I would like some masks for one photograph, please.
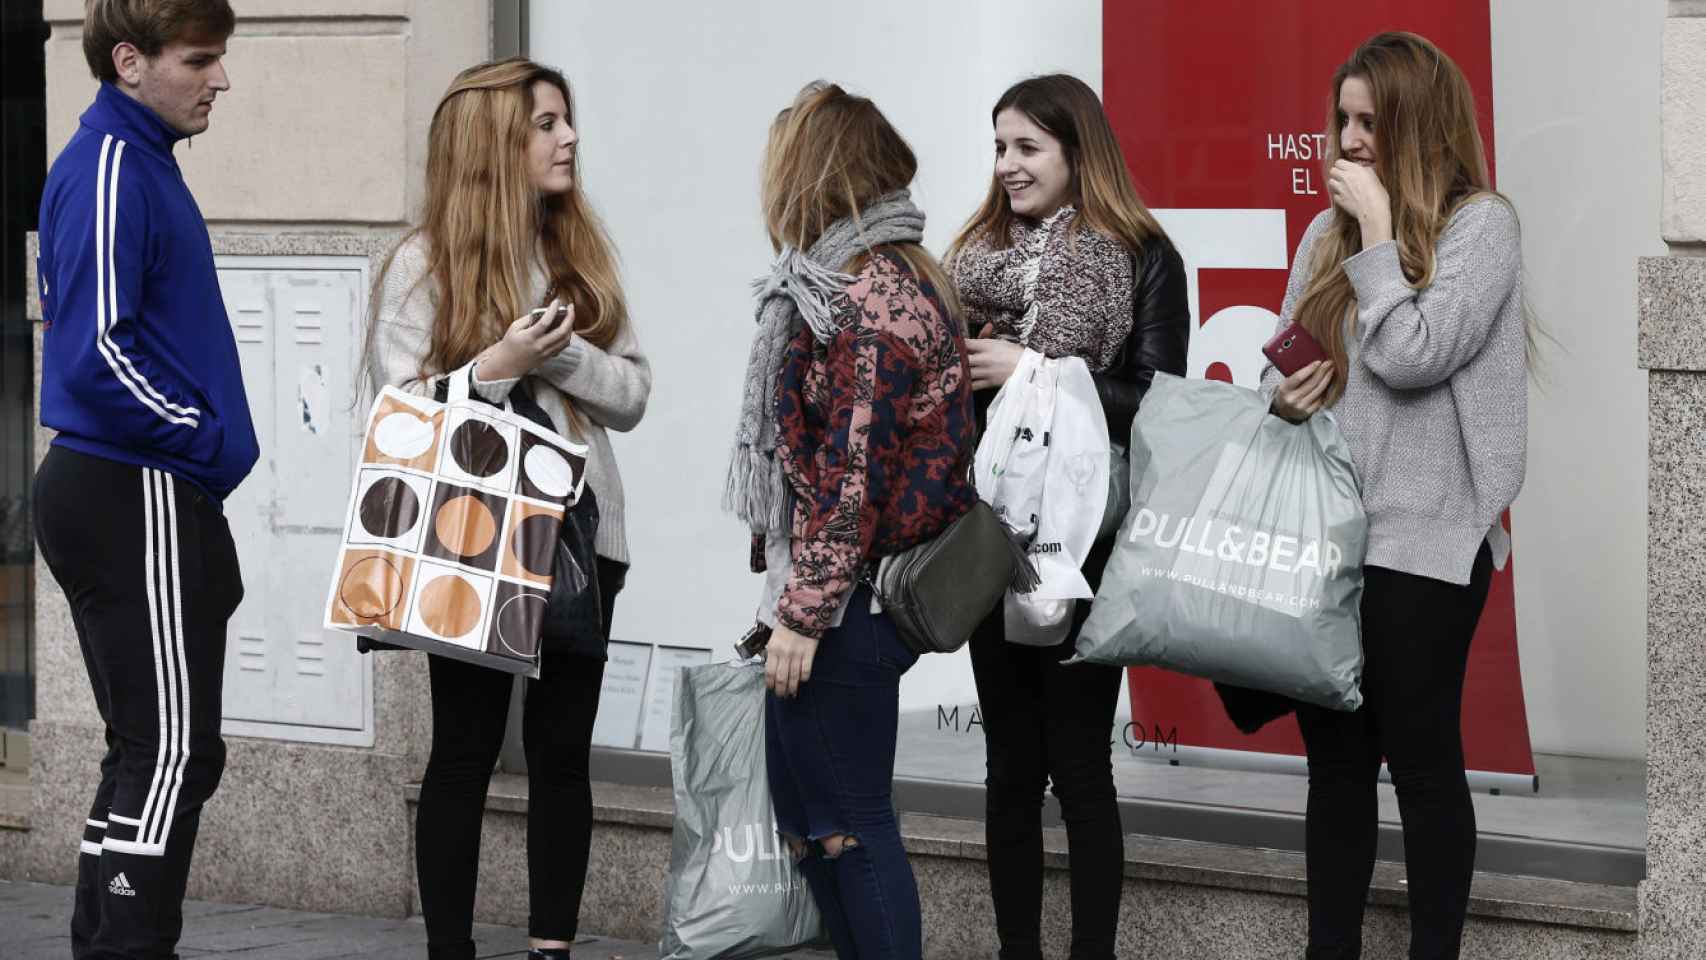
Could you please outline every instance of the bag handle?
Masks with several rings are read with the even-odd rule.
[[[473,372],[478,361],[477,357],[446,375],[447,383],[447,403],[454,404],[468,402],[472,393]],[[514,412],[507,396],[498,406],[507,412]]]

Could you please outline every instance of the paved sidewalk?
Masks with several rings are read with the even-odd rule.
[[[425,931],[419,919],[397,920],[299,912],[273,908],[192,901],[185,905],[185,932],[177,950],[182,958],[241,958],[245,960],[330,960],[334,958],[418,959],[425,956]],[[72,901],[72,888],[37,884],[0,881],[0,956],[8,960],[64,960],[70,956],[68,927]],[[656,945],[584,937],[572,948],[576,960],[633,960],[656,957]],[[481,958],[524,957],[528,940],[523,929],[481,925],[474,930]]]

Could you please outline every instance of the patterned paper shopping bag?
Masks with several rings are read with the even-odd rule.
[[[353,482],[342,548],[332,581],[325,617],[325,626],[514,673],[538,676],[539,634],[552,582],[552,562],[565,508],[574,505],[583,485],[587,447],[545,429],[510,410],[468,397],[470,370],[465,367],[452,374],[446,404],[385,387],[374,401]]]

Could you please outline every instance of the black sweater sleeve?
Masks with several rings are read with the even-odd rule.
[[[1134,323],[1114,365],[1093,377],[1106,415],[1111,442],[1127,444],[1136,412],[1156,372],[1184,376],[1191,323],[1183,261],[1169,240],[1162,235],[1147,242],[1138,257],[1133,309]]]

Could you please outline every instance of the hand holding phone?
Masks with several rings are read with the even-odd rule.
[[[480,357],[480,376],[486,380],[510,379],[528,374],[545,361],[567,347],[573,335],[573,304],[560,305],[555,300],[546,307],[530,311],[514,321],[500,340],[485,351]]]
[[[546,321],[544,325],[538,328],[540,332],[547,332],[553,330],[565,319],[569,316],[573,309],[572,304],[555,305],[555,301],[552,306],[539,307],[529,311],[536,323],[542,319]]]
[[[1312,363],[1328,359],[1326,352],[1316,339],[1299,323],[1294,321],[1268,341],[1262,349],[1264,354],[1281,374],[1288,377]]]

